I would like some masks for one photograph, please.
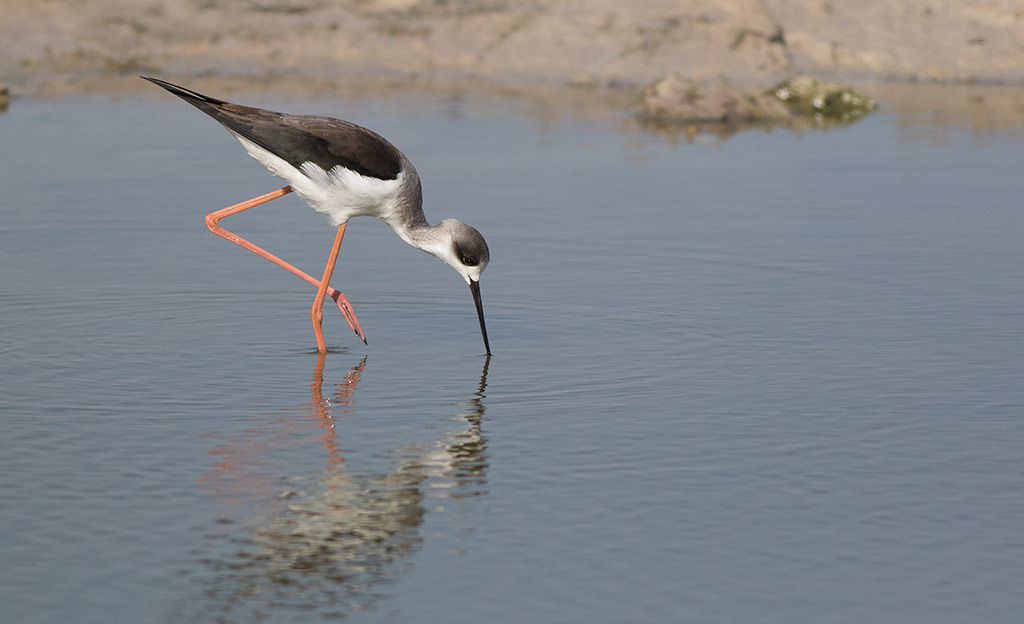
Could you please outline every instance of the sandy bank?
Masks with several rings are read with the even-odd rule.
[[[446,74],[601,85],[643,85],[673,70],[686,78],[725,74],[733,82],[766,84],[792,73],[810,73],[826,78],[1024,83],[1024,8],[1019,3],[978,0],[971,2],[865,0],[855,3],[820,0],[722,0],[713,3],[693,0],[652,0],[630,3],[608,0],[94,0],[6,0],[0,28],[0,77],[18,92],[32,92],[94,77],[142,70],[179,75],[260,73],[269,69],[330,79],[346,74]]]
[[[417,89],[488,88],[541,95],[572,84],[575,100],[592,99],[620,105],[652,81],[673,71],[684,78],[726,77],[731,83],[763,87],[797,73],[860,84],[895,93],[897,101],[909,101],[899,84],[1024,85],[1024,6],[1006,1],[866,0],[855,3],[821,0],[651,0],[630,3],[608,0],[16,0],[6,0],[0,26],[0,80],[15,96],[94,92],[139,91],[149,87],[135,75],[150,73],[229,91],[246,88],[316,91],[375,90],[412,86]],[[1013,109],[1013,104],[1001,101],[999,109]]]

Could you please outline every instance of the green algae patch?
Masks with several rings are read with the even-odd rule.
[[[875,101],[839,83],[820,80],[804,76],[796,76],[779,83],[764,93],[785,105],[796,117],[824,125],[839,125],[851,123],[875,110],[877,106]]]

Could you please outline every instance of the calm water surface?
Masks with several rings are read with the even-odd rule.
[[[459,217],[487,235],[493,258],[482,285],[494,358],[485,359],[469,292],[453,270],[404,244],[379,221],[353,221],[334,283],[351,298],[370,340],[364,348],[336,312],[324,321],[330,354],[318,360],[308,319],[312,287],[204,230],[202,214],[280,185],[210,119],[156,93],[151,97],[17,100],[0,120],[0,414],[0,605],[8,623],[358,622],[1017,622],[1024,607],[1024,289],[1024,135],[986,136],[961,125],[880,113],[846,130],[755,133],[693,144],[625,130],[625,123],[537,119],[525,106],[454,99],[296,102],[269,95],[241,99],[269,107],[342,116],[378,129],[407,152],[424,178],[427,218]],[[296,197],[286,197],[225,221],[225,225],[316,274],[328,253],[333,231]]]

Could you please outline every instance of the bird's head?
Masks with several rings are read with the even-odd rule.
[[[475,228],[453,219],[446,219],[440,223],[438,227],[443,233],[441,243],[428,251],[453,268],[471,285],[479,280],[490,259],[488,246],[484,238]]]
[[[488,246],[482,235],[474,228],[454,219],[446,219],[433,229],[433,240],[422,248],[452,267],[464,278],[470,288],[478,315],[482,335],[487,355],[491,355],[484,318],[479,283],[480,278],[490,259]]]

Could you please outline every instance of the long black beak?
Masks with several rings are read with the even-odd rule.
[[[485,323],[481,297],[480,292],[479,282],[471,280],[469,282],[470,289],[475,303],[486,352],[489,357],[491,354]]]

